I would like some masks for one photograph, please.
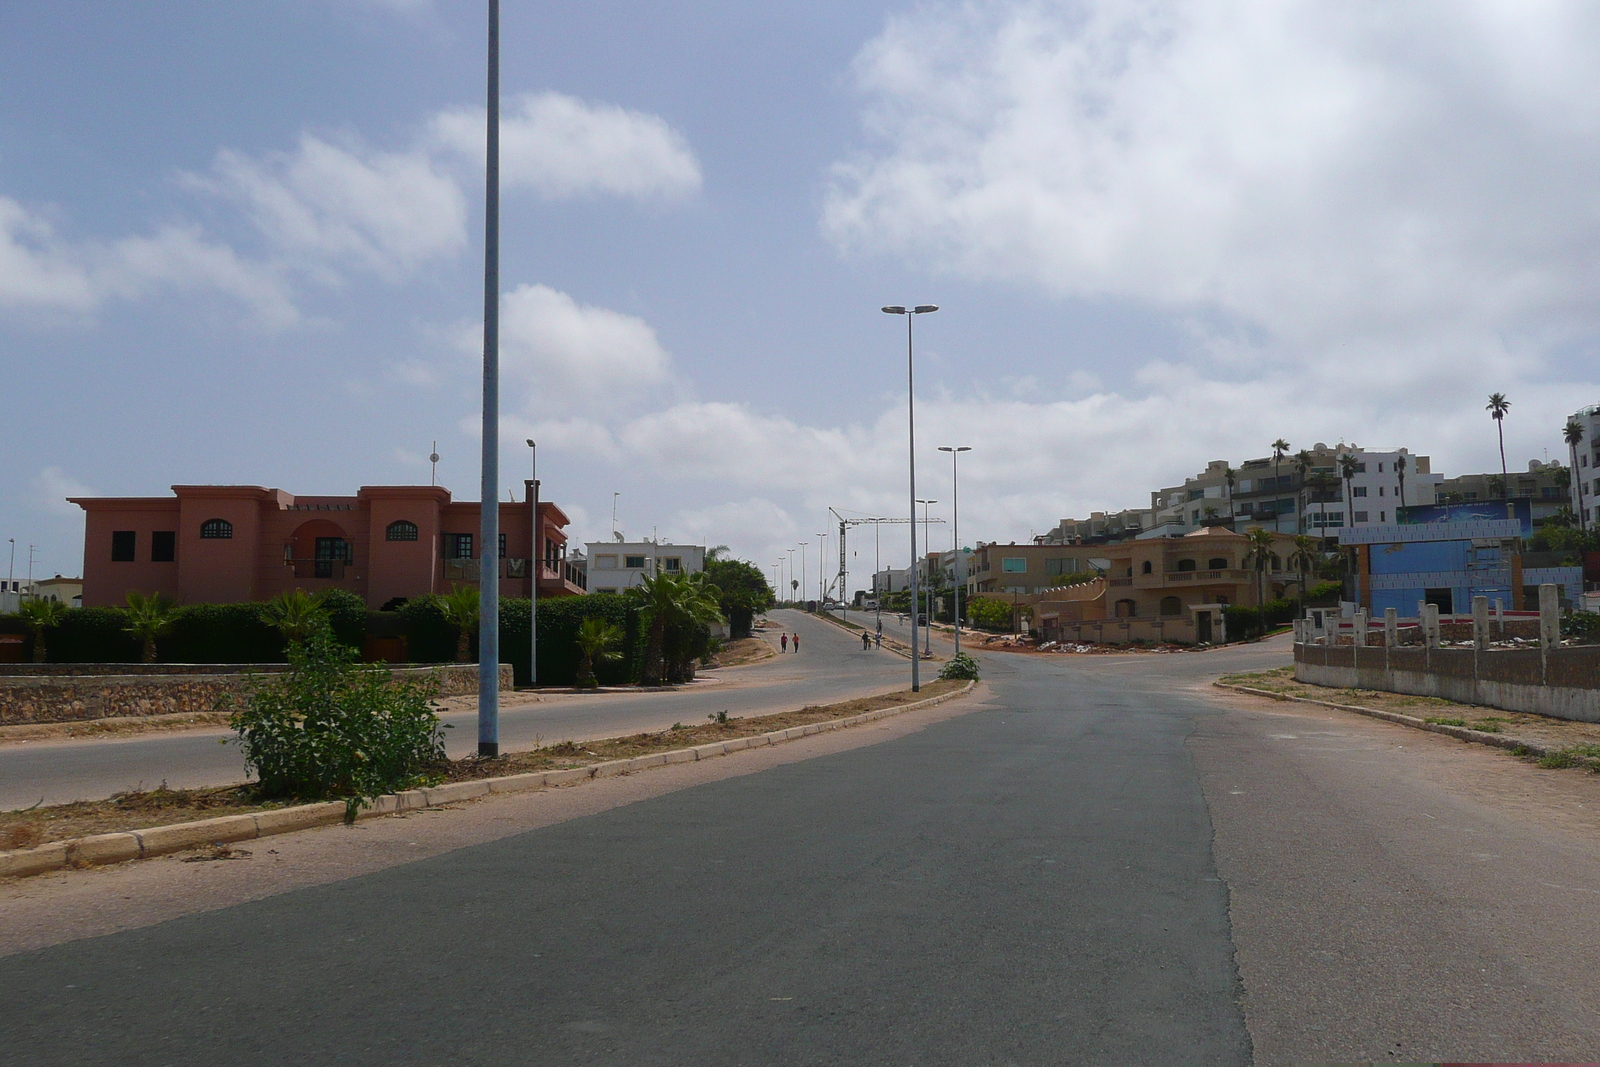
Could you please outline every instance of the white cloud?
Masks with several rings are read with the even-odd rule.
[[[590,103],[556,92],[521,95],[503,102],[500,128],[501,176],[506,187],[529,186],[547,200],[599,194],[641,199],[681,197],[699,190],[701,183],[700,165],[685,138],[658,116],[603,103]],[[481,167],[485,152],[486,112],[481,108],[462,108],[440,112],[430,124],[433,143]]]
[[[66,501],[68,497],[81,497],[98,495],[91,488],[69,475],[58,467],[50,466],[42,469],[33,479],[39,507],[48,512],[65,517],[80,517],[84,514],[79,507]]]
[[[649,324],[642,319],[601,307],[581,304],[567,294],[543,285],[522,285],[503,295],[500,340],[502,372],[526,390],[527,403],[534,409],[567,408],[599,395],[615,401],[658,386],[667,379],[670,360]],[[482,352],[481,325],[462,326],[460,349],[471,354]]]
[[[874,148],[837,168],[822,220],[826,232],[846,251],[884,249],[962,276],[1022,282],[1068,298],[1121,298],[1198,324],[1213,378],[1241,375],[1365,383],[1373,411],[1433,401],[1416,390],[1441,388],[1455,400],[1495,388],[1531,388],[1560,347],[1600,327],[1600,215],[1600,68],[1587,59],[1600,47],[1600,10],[1577,2],[1365,4],[1302,0],[1271,4],[1224,0],[1175,5],[1148,0],[1089,0],[1080,4],[1008,0],[929,7],[897,20],[857,58]]]
[[[313,262],[353,262],[390,280],[398,280],[431,258],[453,254],[466,246],[466,199],[457,181],[424,151],[380,152],[355,143],[343,146],[304,133],[296,150],[255,159],[227,149],[217,155],[211,178],[191,178],[192,184],[236,199],[269,242],[283,253]]]
[[[240,258],[230,247],[208,240],[196,227],[164,226],[149,236],[130,236],[108,243],[64,240],[40,217],[13,200],[0,195],[0,308],[78,314],[92,313],[111,299],[135,300],[162,291],[215,291],[234,297],[251,309],[259,323],[274,328],[292,324],[300,318],[282,281],[272,268]]]

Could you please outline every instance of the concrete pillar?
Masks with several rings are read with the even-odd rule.
[[[1384,610],[1384,618],[1385,646],[1391,648],[1396,646],[1398,638],[1398,617],[1396,608],[1391,607]]]
[[[1503,608],[1504,602],[1500,597],[1493,600],[1493,614],[1495,625],[1495,636],[1503,639],[1505,635],[1504,626]]]
[[[1487,649],[1490,634],[1489,627],[1489,602],[1486,596],[1479,595],[1472,598],[1472,627],[1474,647],[1480,650]]]
[[[1420,620],[1426,646],[1431,648],[1438,647],[1440,639],[1439,611],[1437,604],[1425,603],[1420,606]]]
[[[1355,611],[1352,617],[1352,624],[1353,644],[1358,647],[1363,647],[1366,643],[1368,628],[1368,612],[1364,609]]]
[[[1539,585],[1538,598],[1540,617],[1540,640],[1542,648],[1547,649],[1558,647],[1560,640],[1559,588],[1551,582]]]

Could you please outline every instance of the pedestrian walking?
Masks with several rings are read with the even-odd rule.
[[[800,647],[800,635],[796,633],[792,635],[792,644],[794,653],[798,654]]]
[[[881,651],[882,635],[881,628],[875,636],[875,647]]]
[[[865,631],[863,631],[862,636],[863,646],[863,650],[871,650],[871,642],[870,635]]]
[[[786,632],[780,635],[781,652],[787,653],[788,649],[788,636]]]

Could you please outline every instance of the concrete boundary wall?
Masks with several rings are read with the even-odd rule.
[[[215,712],[239,701],[254,682],[248,674],[196,674],[0,677],[0,725],[70,722],[98,719]],[[431,677],[438,682],[440,697],[477,693],[477,664],[391,669],[391,675],[398,680]],[[500,689],[512,689],[512,668],[508,663],[500,666]]]
[[[1456,702],[1539,714],[1575,721],[1600,722],[1600,646],[1559,647],[1548,649],[1469,649],[1426,647],[1371,647],[1295,643],[1295,680],[1328,687],[1376,690],[1447,699]]]

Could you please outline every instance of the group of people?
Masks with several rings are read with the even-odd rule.
[[[872,650],[875,646],[881,649],[882,636],[881,629],[875,634],[871,634],[865,631],[862,632],[863,650]]]
[[[785,653],[792,651],[797,654],[800,650],[800,634],[785,632],[780,634],[780,650]],[[882,635],[880,622],[880,627],[877,633],[873,634],[863,631],[862,634],[863,650],[871,650],[875,647],[881,649]]]
[[[793,650],[797,655],[800,648],[800,637],[798,633],[791,634],[784,633],[780,635],[781,650],[788,653],[792,642]]]

